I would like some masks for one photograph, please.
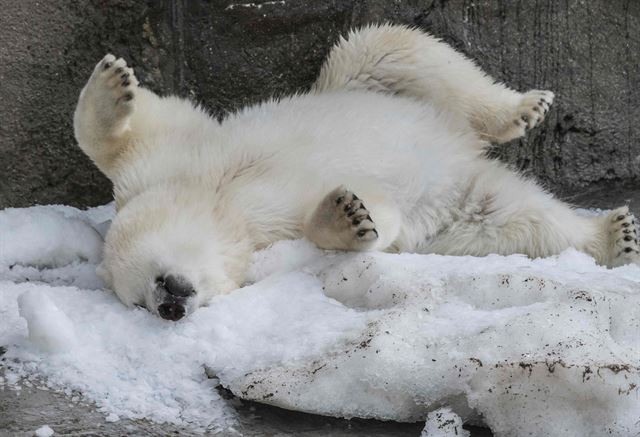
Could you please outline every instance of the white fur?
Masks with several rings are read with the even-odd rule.
[[[610,265],[639,260],[636,252],[620,254],[618,217],[621,211],[601,219],[578,217],[571,208],[497,162],[485,158],[486,139],[501,142],[522,135],[525,129],[542,121],[554,94],[538,90],[522,94],[496,83],[451,47],[421,32],[398,26],[373,26],[352,33],[333,49],[312,92],[252,106],[218,123],[199,108],[177,97],[161,98],[131,82],[125,86],[114,76],[113,69],[127,64],[108,55],[99,64],[81,95],[75,117],[76,135],[81,147],[113,182],[118,214],[106,240],[103,273],[125,304],[142,303],[154,311],[153,278],[168,272],[187,276],[199,293],[195,306],[206,303],[213,295],[229,292],[243,283],[250,252],[281,239],[301,237],[329,192],[342,185],[358,195],[370,213],[380,236],[367,249],[474,255],[524,253],[533,257],[549,256],[571,246],[590,253],[601,263]],[[120,98],[128,90],[134,98],[129,101]]]

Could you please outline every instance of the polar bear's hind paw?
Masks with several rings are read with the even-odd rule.
[[[614,210],[609,216],[609,230],[610,246],[612,251],[611,256],[612,260],[611,264],[613,267],[631,263],[640,264],[640,247],[638,243],[638,238],[635,218],[633,214],[629,212],[628,207],[624,207]]]
[[[550,91],[537,90],[533,90],[524,94],[515,114],[515,118],[513,122],[521,130],[523,136],[527,129],[531,129],[537,126],[543,122],[548,111],[554,99],[554,93]]]
[[[544,120],[554,100],[554,93],[550,91],[540,90],[531,90],[531,91],[521,94],[518,99],[507,111],[507,115],[497,130],[499,133],[492,139],[501,144],[519,138],[524,137],[528,130],[532,129],[541,124]]]

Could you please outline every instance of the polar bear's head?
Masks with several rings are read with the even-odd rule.
[[[179,320],[209,302],[214,296],[234,290],[241,284],[251,251],[238,237],[241,233],[230,224],[218,219],[215,209],[201,202],[189,201],[183,198],[167,198],[167,193],[146,193],[129,202],[117,215],[106,237],[103,261],[98,272],[126,306],[144,306],[152,313],[169,320]]]

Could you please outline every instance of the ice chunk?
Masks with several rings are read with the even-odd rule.
[[[76,336],[73,324],[66,314],[57,307],[42,290],[35,289],[23,293],[18,299],[20,315],[27,321],[29,338],[32,343],[42,350],[48,352],[66,352],[75,346],[76,342]]]
[[[38,437],[50,437],[54,435],[55,433],[53,429],[47,425],[43,425],[35,431],[35,436]]]
[[[421,437],[469,437],[470,433],[462,428],[462,419],[448,407],[430,412],[427,416],[425,427],[421,433]]]

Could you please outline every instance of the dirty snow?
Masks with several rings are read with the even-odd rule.
[[[220,396],[215,386],[223,385],[241,397],[308,412],[338,416],[426,422],[425,432],[436,426],[444,436],[463,422],[487,424],[497,436],[543,435],[564,436],[634,435],[640,433],[640,267],[630,265],[611,270],[597,266],[591,258],[572,249],[549,259],[530,260],[522,256],[456,257],[403,254],[346,254],[323,252],[304,241],[283,241],[254,256],[249,285],[202,308],[185,321],[171,324],[142,310],[125,308],[93,272],[100,259],[101,239],[113,214],[113,206],[81,211],[63,206],[0,210],[0,346],[7,347],[1,363],[4,373],[0,386],[18,389],[25,382],[65,392],[73,402],[90,401],[110,420],[141,418],[187,426],[196,430],[225,430],[235,425],[234,407]]]

